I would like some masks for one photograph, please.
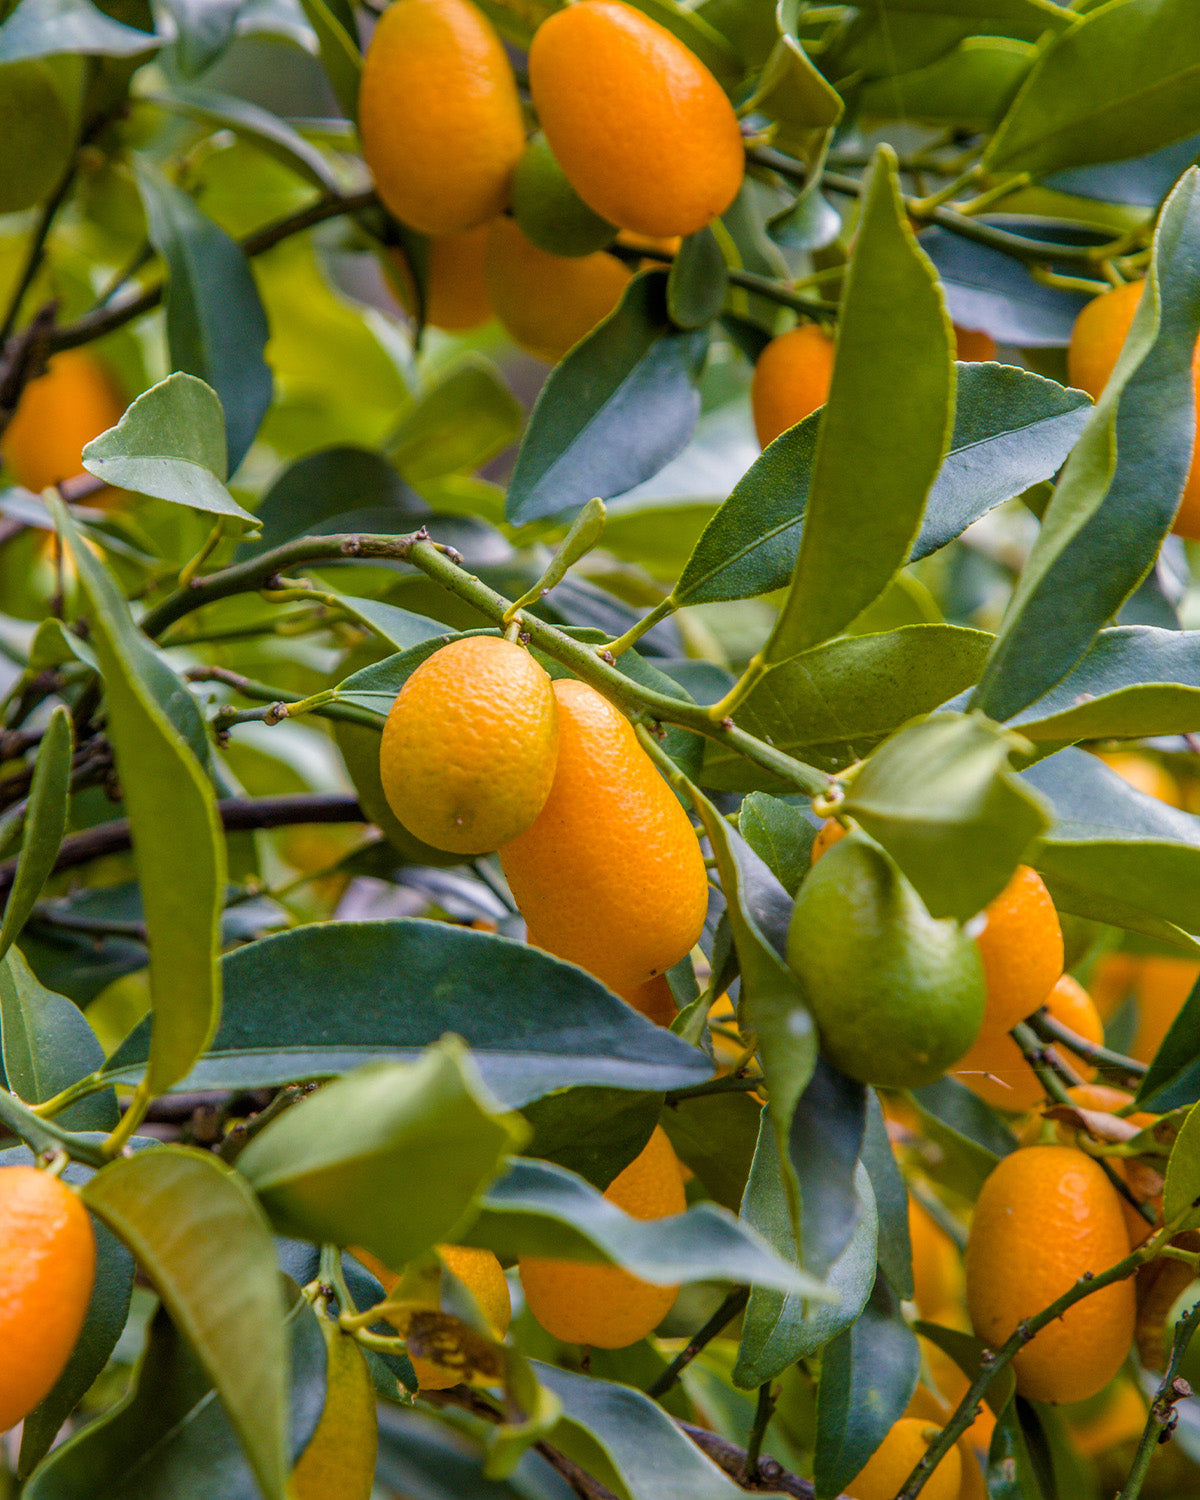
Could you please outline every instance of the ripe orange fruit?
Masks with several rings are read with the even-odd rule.
[[[392,812],[411,833],[436,847],[464,854],[492,851],[527,828],[541,810],[553,781],[558,741],[558,716],[548,675],[526,650],[499,637],[463,637],[439,649],[414,671],[398,694],[385,722],[380,749],[380,779]]]
[[[1086,1273],[1097,1274],[1129,1254],[1130,1241],[1118,1195],[1096,1160],[1069,1146],[1046,1145],[1019,1149],[1001,1160],[985,1182],[976,1205],[966,1251],[967,1303],[975,1333],[994,1349],[1000,1347],[1024,1319],[1044,1309]],[[1127,1280],[1104,1288],[1071,1307],[1060,1319],[1041,1330],[1016,1356],[1013,1366],[1019,1393],[1031,1399],[1058,1402],[1083,1400],[1097,1392],[1113,1378],[1129,1351],[1134,1336],[1135,1302],[1132,1282]]]
[[[986,924],[976,940],[983,963],[988,999],[980,1037],[1006,1032],[1042,1005],[1063,971],[1063,937],[1052,899],[1040,877],[1030,866],[1020,866],[1002,893],[984,908]]]
[[[524,148],[525,131],[515,79],[500,39],[483,13],[467,0],[394,0],[377,24],[364,58],[359,97],[359,127],[364,158],[385,206],[400,220],[429,235],[460,233],[485,222],[506,208],[511,176]]]
[[[511,1300],[507,1280],[495,1254],[484,1248],[439,1244],[436,1249],[444,1265],[467,1288],[487,1322],[495,1339],[500,1342],[507,1333],[511,1318]],[[411,1356],[421,1390],[443,1390],[460,1383],[461,1375],[450,1368],[444,1368],[418,1356]],[[370,1252],[356,1247],[352,1252],[376,1277],[388,1294],[401,1280],[400,1275],[386,1266]]]
[[[955,1069],[955,1075],[987,1103],[999,1109],[1021,1111],[1033,1108],[1044,1096],[1042,1085],[1017,1044],[1008,1033],[990,1032],[981,1036]],[[1104,1044],[1103,1023],[1087,991],[1072,976],[1063,974],[1045,999],[1046,1009],[1053,1018],[1093,1043]],[[1067,1049],[1055,1047],[1050,1051],[1065,1058],[1078,1073],[1090,1078],[1096,1071]]]
[[[524,1256],[518,1262],[529,1310],[547,1333],[564,1342],[612,1349],[625,1347],[647,1336],[665,1318],[678,1292],[678,1286],[657,1286],[643,1281],[620,1267]],[[686,1201],[680,1164],[664,1131],[657,1126],[645,1148],[612,1182],[603,1196],[632,1217],[643,1220],[659,1219],[684,1212]]]
[[[80,349],[63,351],[52,358],[45,374],[30,383],[23,391],[15,414],[0,440],[0,453],[14,481],[35,492],[82,473],[81,452],[84,445],[119,421],[125,408],[108,372],[90,352]],[[109,488],[88,500],[93,506],[112,502],[121,492]]]
[[[686,956],[700,937],[708,905],[707,876],[699,843],[685,812],[642,748],[629,721],[593,688],[571,678],[552,684],[559,711],[560,736],[557,768],[546,805],[526,831],[499,850],[502,866],[519,910],[546,950],[589,971],[614,991],[627,997]]]
[[[0,1345],[5,1353],[0,1365],[0,1433],[8,1430],[42,1402],[60,1376],[80,1334],[92,1292],[95,1270],[95,1240],[89,1216],[77,1194],[55,1177],[31,1166],[0,1167]]]
[[[644,984],[621,993],[621,998],[655,1023],[666,1027],[670,1026],[679,1012],[665,975],[659,975]]]
[[[955,338],[956,352],[956,360],[970,362],[986,362],[995,360],[997,355],[997,345],[992,336],[981,330],[967,329],[954,325],[953,330]]]
[[[765,448],[778,436],[822,406],[827,400],[834,362],[835,348],[833,339],[817,324],[806,323],[772,340],[763,351],[756,363],[752,380],[751,399],[756,432],[761,446]]]
[[[485,273],[486,285],[495,313],[513,340],[521,347],[553,363],[558,360],[615,309],[632,275],[624,264],[602,250],[579,257],[554,256],[532,244],[512,219],[501,216],[490,226]]]
[[[958,1248],[947,1233],[917,1199],[909,1197],[908,1219],[911,1244],[914,1287],[913,1299],[923,1320],[957,1327],[962,1316],[963,1274],[962,1260]]]
[[[1139,1019],[1137,1031],[1129,1054],[1141,1062],[1150,1063],[1200,975],[1200,964],[1189,958],[1151,954],[1141,957],[1135,985]]]
[[[937,1424],[921,1418],[902,1417],[893,1425],[881,1446],[851,1483],[847,1493],[848,1500],[891,1500],[939,1433]],[[947,1453],[925,1484],[921,1494],[931,1500],[958,1500],[962,1476],[962,1463],[958,1447],[953,1447]]]
[[[1080,311],[1073,328],[1068,349],[1068,374],[1070,383],[1098,399],[1112,373],[1141,299],[1144,282],[1134,280],[1094,298]],[[1191,539],[1200,538],[1200,464],[1195,451],[1171,531]],[[1193,356],[1193,387],[1200,378],[1200,345],[1199,341]]]
[[[847,827],[834,818],[828,818],[822,824],[818,831],[810,853],[810,863],[814,865],[831,846],[845,836],[848,831]]]
[[[583,0],[550,16],[536,31],[529,53],[530,87],[540,122],[554,154],[581,198],[598,214],[619,227],[650,236],[686,235],[697,231],[730,206],[739,189],[744,171],[744,151],[738,119],[720,85],[699,59],[665,28],[619,0]]]
[[[485,224],[459,234],[440,235],[429,239],[425,291],[425,322],[429,326],[452,332],[464,332],[482,326],[494,316],[486,285],[485,266],[489,227]],[[415,316],[416,300],[411,271],[403,254],[398,248],[388,250],[388,278],[399,300],[408,312]]]

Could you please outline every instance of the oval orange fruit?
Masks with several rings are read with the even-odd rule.
[[[772,340],[757,359],[752,380],[751,399],[756,432],[761,446],[765,448],[778,436],[822,406],[827,399],[834,365],[835,347],[833,339],[817,324],[806,323]]]
[[[35,492],[82,473],[81,450],[89,441],[118,423],[125,409],[109,373],[88,349],[66,350],[50,359],[46,373],[26,386],[0,444],[4,462],[16,482]],[[89,500],[90,505],[110,503],[120,492],[110,488]]]
[[[984,908],[985,925],[976,940],[984,968],[987,998],[981,1037],[1006,1032],[1041,1006],[1063,971],[1063,937],[1054,904],[1040,876],[1029,866],[1019,866],[1004,891]]]
[[[406,829],[433,847],[463,853],[492,851],[527,828],[540,812],[553,782],[558,742],[558,714],[548,675],[526,650],[506,640],[487,636],[461,637],[436,651],[409,676],[387,716],[380,745],[380,777],[389,806]]]
[[[990,1032],[980,1037],[954,1070],[956,1076],[989,1105],[1005,1110],[1022,1111],[1033,1108],[1044,1096],[1043,1087],[1018,1045],[1008,1033]],[[1092,1043],[1102,1045],[1104,1040],[1103,1022],[1087,991],[1072,976],[1063,974],[1045,999],[1045,1007],[1051,1017]],[[1089,1079],[1096,1071],[1067,1050],[1054,1047],[1049,1050],[1058,1056],[1064,1053],[1071,1066]]]
[[[394,0],[379,20],[364,57],[359,98],[359,126],[364,158],[383,202],[398,219],[429,235],[460,233],[483,223],[505,209],[512,174],[524,148],[525,131],[515,79],[500,39],[488,19],[470,0]]]
[[[902,1417],[892,1427],[881,1445],[849,1486],[846,1500],[892,1500],[938,1433],[938,1424],[920,1418]],[[923,1487],[922,1494],[929,1500],[958,1500],[962,1476],[962,1462],[958,1447],[953,1447],[947,1452]]]
[[[999,1348],[1025,1319],[1043,1310],[1084,1276],[1102,1272],[1129,1254],[1130,1241],[1119,1197],[1097,1161],[1069,1146],[1046,1145],[1021,1148],[1001,1160],[983,1185],[975,1209],[966,1252],[967,1302],[974,1330],[990,1347]],[[1069,1308],[1060,1319],[1040,1330],[1016,1356],[1013,1365],[1018,1392],[1032,1400],[1066,1402],[1083,1400],[1101,1390],[1115,1375],[1133,1344],[1136,1304],[1131,1280],[1106,1286]]]
[[[493,311],[486,284],[485,267],[489,229],[486,224],[461,233],[436,236],[429,239],[425,284],[424,318],[427,325],[449,332],[465,332],[484,325],[493,317]],[[401,250],[391,248],[388,252],[388,277],[398,298],[408,312],[415,315],[416,300],[411,271]]]
[[[579,196],[600,216],[621,228],[650,236],[691,235],[727,209],[739,191],[744,169],[743,141],[735,112],[714,76],[687,47],[661,25],[620,0],[583,0],[548,17],[535,34],[529,53],[530,86],[540,123],[553,152]]]

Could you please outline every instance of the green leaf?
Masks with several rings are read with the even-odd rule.
[[[236,948],[221,960],[226,998],[219,1031],[180,1088],[237,1088],[280,1085],[298,1078],[326,1077],[374,1062],[412,1059],[448,1032],[465,1038],[487,1086],[513,1108],[561,1088],[587,1083],[635,1091],[684,1088],[712,1077],[713,1065],[702,1053],[640,1015],[587,974],[521,942],[443,922],[400,919],[374,922],[328,922],[303,926]],[[147,1032],[139,1027],[108,1062],[114,1080],[135,1082],[147,1058]],[[337,974],[337,1005],[330,1006],[331,974]]]
[[[332,589],[324,589],[326,593],[333,595],[349,616],[363,625],[396,652],[405,652],[426,641],[438,640],[439,644],[447,638],[444,625],[394,605],[385,604],[377,600],[343,595]]]
[[[521,1112],[534,1133],[525,1148],[525,1154],[551,1162],[577,1174],[602,1191],[643,1151],[658,1121],[663,1101],[663,1094],[589,1087],[578,1087],[558,1091],[530,1103]]]
[[[897,15],[903,14],[953,18],[978,22],[978,29],[1033,40],[1048,30],[1064,31],[1074,23],[1076,18],[1059,7],[1055,0],[868,0],[871,9]]]
[[[244,252],[230,236],[197,207],[193,199],[144,163],[137,167],[138,186],[146,212],[150,239],[168,268],[164,300],[168,349],[173,368],[200,378],[216,392],[225,414],[228,472],[234,473],[250,446],[272,399],[272,374],[263,357],[269,332],[262,303]]]
[[[1009,365],[960,363],[956,365],[957,397],[951,442],[928,499],[911,560],[918,560],[948,543],[981,515],[1056,472],[1080,434],[1092,406],[1083,394]],[[808,498],[820,415],[815,413],[776,439],[750,468],[705,529],[672,594],[676,604],[711,602],[770,592],[787,584],[796,560]]]
[[[212,788],[197,760],[158,702],[151,662],[159,665],[148,642],[137,630],[110,574],[80,540],[74,522],[61,501],[51,500],[61,535],[74,561],[87,602],[93,645],[104,672],[109,735],[114,747],[126,809],[129,816],[151,950],[150,984],[154,1018],[145,1086],[153,1095],[167,1090],[187,1072],[215,1034],[220,1008],[218,954],[219,922],[226,882],[224,837]]]
[[[460,1039],[449,1037],[431,1047],[417,1063],[371,1066],[342,1076],[288,1110],[258,1134],[239,1155],[238,1163],[281,1234],[340,1245],[363,1245],[391,1266],[401,1266],[439,1241],[449,1240],[473,1200],[500,1169],[503,1156],[520,1147],[527,1132],[519,1118],[505,1115],[485,1090]]]
[[[22,848],[0,927],[0,958],[6,953],[24,925],[54,867],[65,830],[69,803],[73,737],[71,718],[66,708],[60,705],[53,710],[47,723],[35,763],[25,818]]]
[[[822,1500],[839,1496],[881,1444],[896,1420],[902,1416],[916,1386],[920,1370],[920,1353],[916,1338],[904,1319],[897,1300],[883,1277],[878,1275],[871,1297],[859,1318],[827,1346],[822,1357],[818,1392],[814,1474],[816,1495]]]
[[[301,5],[316,35],[321,58],[334,93],[346,117],[356,121],[358,93],[362,67],[362,59],[351,7],[345,0],[301,0]]]
[[[1067,674],[1150,569],[1177,508],[1190,463],[1195,407],[1192,384],[1192,358],[1200,328],[1200,283],[1192,272],[1200,247],[1200,172],[1190,169],[1174,189],[1159,221],[1145,289],[1121,356],[1062,475],[1020,579],[973,702],[993,718],[1004,721],[1039,698]]]
[[[706,227],[684,239],[670,268],[667,284],[667,305],[670,318],[677,327],[684,329],[700,329],[719,314],[727,291],[727,273],[724,255],[714,233]]]
[[[459,1231],[462,1243],[484,1246],[506,1259],[524,1255],[554,1257],[621,1266],[648,1281],[661,1285],[711,1280],[755,1284],[820,1299],[826,1295],[819,1281],[777,1256],[756,1230],[713,1203],[700,1202],[679,1215],[653,1220],[634,1219],[577,1176],[548,1163],[522,1158],[512,1161],[506,1174],[484,1193],[479,1218]]]
[[[287,1500],[287,1367],[283,1304],[273,1242],[261,1210],[242,1178],[208,1152],[168,1145],[112,1161],[83,1188],[84,1203],[128,1246],[156,1289],[171,1318],[215,1388],[267,1500]]]
[[[1126,626],[1103,630],[1075,668],[1047,694],[1007,722],[1034,743],[1113,738],[1138,738],[1200,731],[1200,633],[1142,626]]]
[[[1193,987],[1184,1004],[1172,1022],[1137,1090],[1137,1103],[1142,1107],[1151,1107],[1158,1113],[1200,1101],[1200,984]]]
[[[758,792],[753,792],[742,801],[738,816],[738,830],[759,858],[763,860],[789,896],[794,897],[811,864],[811,853],[816,831],[813,825],[796,806]]]
[[[915,1325],[916,1332],[947,1354],[972,1383],[982,1369],[988,1349],[983,1341],[963,1331],[919,1320]],[[1015,1396],[1015,1379],[1010,1365],[996,1373],[985,1391],[984,1400],[995,1415],[1000,1416]]]
[[[1037,176],[1064,168],[1140,156],[1200,130],[1200,36],[1189,0],[1110,0],[1058,35],[1044,50],[985,150],[981,165],[990,173],[1027,172]]]
[[[1010,756],[1023,745],[1019,738],[977,716],[942,713],[902,729],[867,760],[850,783],[843,809],[893,856],[933,916],[966,921],[1002,891],[1033,843],[1049,822],[1043,804],[1011,771]]]
[[[667,302],[667,272],[649,271],[633,277],[617,309],[565,357],[548,378],[534,408],[509,486],[506,515],[511,524],[521,524],[575,509],[594,496],[605,500],[632,488],[655,473],[680,452],[693,431],[700,408],[695,382],[707,348],[706,330],[681,331],[671,323]]]
[[[758,1136],[763,1107],[746,1092],[727,1092],[681,1099],[664,1112],[661,1123],[681,1161],[692,1170],[715,1202],[736,1213],[742,1201]]]
[[[1045,759],[1021,774],[1023,780],[1052,805],[1054,819],[1033,860],[1060,909],[1173,941],[1200,930],[1200,831],[1196,819],[1134,789],[1095,756],[1071,748]]]
[[[772,664],[825,641],[845,628],[881,591],[906,560],[918,534],[926,501],[951,438],[955,397],[952,331],[934,268],[917,243],[904,213],[893,152],[881,146],[875,154],[845,283],[831,387],[818,429],[806,522],[787,600],[761,656]]]
[[[0,62],[71,53],[117,57],[132,57],[155,49],[162,45],[159,37],[123,24],[111,18],[87,0],[22,0],[0,27]]]
[[[166,6],[174,20],[177,30],[174,52],[180,70],[189,77],[202,72],[222,55],[234,38],[236,23],[243,6],[243,0],[166,0]]]
[[[212,1381],[162,1310],[150,1324],[147,1346],[138,1366],[133,1389],[114,1409],[84,1427],[54,1452],[24,1492],[35,1500],[94,1500],[99,1494],[121,1496],[121,1500],[160,1500],[169,1495],[219,1495],[222,1500],[260,1500],[262,1491],[246,1462],[237,1437],[219,1401],[215,1400]],[[326,1351],[317,1318],[306,1301],[297,1296],[286,1320],[290,1361],[290,1423],[288,1453],[293,1462],[305,1448],[320,1418],[326,1397]]]
[[[193,118],[218,128],[230,129],[291,169],[322,192],[336,194],[342,191],[339,179],[321,152],[277,115],[247,100],[206,88],[176,84],[171,93],[149,93],[145,98],[166,110]],[[220,5],[213,6],[210,0],[198,0],[198,20],[213,11],[220,12]],[[241,0],[225,0],[226,10],[235,10]],[[178,8],[185,0],[170,0]],[[186,0],[187,5],[195,4],[197,0]]]
[[[798,1360],[818,1352],[858,1318],[866,1304],[876,1275],[877,1222],[869,1178],[864,1167],[857,1167],[855,1185],[863,1206],[859,1221],[845,1249],[829,1269],[824,1289],[837,1300],[819,1302],[800,1293],[754,1287],[745,1313],[740,1348],[732,1377],[736,1386],[753,1388],[773,1379]],[[769,1128],[761,1133],[742,1210],[742,1219],[760,1231],[784,1259],[797,1263],[797,1246],[788,1218],[779,1155]]]
[[[955,626],[921,624],[835,641],[768,669],[737,710],[739,726],[803,761],[833,771],[868,753],[886,737],[917,714],[932,711],[976,682],[992,638],[988,634]],[[722,745],[707,748],[703,775],[706,784],[724,789],[764,787],[783,790],[783,784]]]
[[[1001,36],[974,36],[965,38],[954,51],[920,69],[871,81],[856,95],[856,102],[865,112],[952,123],[959,128],[987,132],[1010,101],[1038,55],[1035,48],[1023,41]]]
[[[476,354],[466,354],[426,389],[404,414],[385,445],[388,458],[410,483],[417,486],[450,473],[477,469],[517,440],[524,423],[524,410],[493,363]]]
[[[562,1402],[563,1413],[548,1439],[554,1447],[576,1461],[582,1469],[623,1500],[737,1500],[746,1493],[693,1443],[658,1404],[634,1389],[536,1362],[532,1365],[538,1377]]]
[[[941,1152],[943,1172],[939,1179],[973,1201],[1000,1157],[1016,1148],[1017,1144],[1011,1133],[993,1112],[967,1088],[949,1076],[908,1095],[919,1115],[922,1134],[928,1137]]]
[[[989,1447],[986,1475],[989,1500],[1055,1500],[1054,1488],[1045,1489],[1021,1418],[1021,1403],[1018,1398],[1005,1409],[998,1420]]]
[[[19,949],[11,948],[0,963],[0,1038],[3,1050],[3,1076],[9,1088],[28,1104],[41,1104],[103,1066],[104,1052],[85,1016],[70,1000],[43,987],[28,966]],[[115,1093],[107,1089],[78,1102],[56,1117],[57,1124],[65,1129],[107,1131],[115,1128],[119,1118]]]
[[[900,1298],[911,1299],[913,1292],[913,1269],[908,1217],[908,1191],[894,1154],[877,1092],[873,1088],[867,1092],[867,1115],[860,1158],[871,1179],[879,1221],[879,1239],[878,1252],[880,1267],[891,1287]]]
[[[212,514],[235,518],[245,530],[258,530],[259,520],[235,501],[224,484],[227,457],[224,413],[215,392],[197,377],[177,371],[135,399],[117,425],[85,445],[82,462],[85,469],[108,483]]]

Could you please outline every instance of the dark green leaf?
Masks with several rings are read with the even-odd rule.
[[[761,656],[775,664],[842,631],[881,591],[906,560],[919,531],[925,504],[952,435],[955,394],[952,333],[934,268],[918,246],[904,212],[891,148],[876,151],[847,272],[837,335],[837,352],[828,400],[822,412],[813,459],[811,495],[791,586],[775,629]]]
[[[643,1151],[657,1123],[663,1100],[661,1094],[588,1087],[561,1090],[532,1102],[521,1111],[533,1133],[524,1150],[528,1156],[547,1160],[577,1174],[601,1191]]]
[[[86,445],[83,454],[84,468],[109,483],[205,512],[236,519],[244,529],[257,530],[259,520],[235,501],[226,488],[227,455],[224,412],[214,390],[194,376],[177,372],[136,398],[117,425]]]
[[[460,1231],[462,1243],[485,1246],[506,1259],[526,1254],[621,1265],[644,1279],[660,1285],[710,1280],[746,1283],[795,1292],[798,1297],[822,1298],[825,1294],[819,1282],[773,1252],[761,1236],[726,1210],[703,1201],[677,1216],[643,1221],[629,1216],[577,1176],[547,1163],[521,1157],[510,1164],[507,1174],[484,1193],[480,1217]]]
[[[877,1093],[872,1089],[867,1092],[866,1126],[863,1137],[861,1159],[871,1179],[879,1221],[879,1264],[892,1289],[901,1298],[910,1299],[913,1294],[912,1258],[908,1214],[908,1192],[895,1158]]]
[[[618,308],[556,366],[538,397],[508,490],[507,517],[514,525],[573,510],[595,495],[604,500],[630,489],[660,470],[688,442],[699,412],[699,396],[694,383],[708,345],[706,330],[680,331],[672,325],[667,308],[667,273],[653,270],[633,277]]]
[[[1189,0],[1126,0],[1100,6],[1074,27],[1059,34],[1043,52],[985,150],[982,165],[992,173],[1025,171],[1038,176],[1057,169],[1141,155],[1187,136],[1200,127],[1200,39]]]
[[[150,981],[154,1018],[145,1087],[156,1095],[184,1076],[211,1039],[219,1018],[220,990],[218,966],[219,916],[225,892],[225,844],[212,787],[192,753],[157,701],[154,671],[146,664],[159,662],[145,638],[138,632],[110,574],[81,540],[65,506],[55,501],[56,518],[88,601],[93,644],[103,669],[109,736],[114,746],[126,809],[131,823],[151,950]]]
[[[215,1394],[209,1377],[165,1314],[160,1311],[151,1324],[148,1344],[137,1371],[135,1387],[115,1409],[71,1438],[53,1454],[25,1491],[34,1500],[93,1500],[101,1494],[128,1500],[162,1500],[169,1495],[219,1495],[222,1500],[259,1500],[262,1492],[244,1457],[233,1429]],[[303,1298],[296,1298],[288,1319],[291,1399],[288,1451],[293,1462],[308,1443],[323,1411],[326,1393],[326,1350],[316,1316]]]
[[[965,1086],[948,1077],[913,1092],[910,1096],[920,1118],[922,1131],[942,1151],[943,1173],[940,1179],[973,1200],[999,1158],[1017,1147],[1015,1139],[994,1113]]]
[[[871,1221],[876,1219],[873,1192],[864,1196],[859,1160],[865,1132],[868,1089],[834,1069],[822,1056],[818,1056],[812,1075],[795,1111],[789,1136],[789,1158],[799,1180],[803,1214],[802,1263],[815,1274],[823,1274],[839,1261],[856,1233],[869,1202]]]
[[[68,53],[117,57],[130,57],[158,48],[162,43],[157,36],[123,24],[111,18],[87,0],[22,0],[0,27],[0,62]]]
[[[975,683],[992,638],[985,633],[955,626],[918,624],[886,632],[843,638],[768,669],[736,712],[740,727],[805,761],[833,771],[870,752],[882,739],[918,714],[930,712]],[[768,787],[782,789],[782,783],[722,745],[707,748],[704,775],[705,783],[721,788]]]
[[[500,1169],[503,1156],[520,1146],[527,1133],[519,1117],[504,1115],[483,1088],[460,1040],[447,1036],[414,1063],[370,1066],[342,1076],[286,1111],[250,1141],[238,1158],[238,1167],[253,1186],[279,1233],[320,1242],[365,1246],[389,1265],[400,1266],[450,1236],[473,1200]]]
[[[1172,1222],[1192,1208],[1196,1208],[1195,1216],[1188,1220],[1189,1225],[1200,1221],[1200,1105],[1189,1112],[1171,1149],[1166,1170],[1163,1210],[1165,1220]]]
[[[987,1347],[983,1341],[963,1331],[927,1322],[918,1322],[915,1326],[917,1333],[947,1354],[972,1383],[981,1371]],[[989,1408],[998,1416],[1005,1410],[1015,1393],[1015,1379],[1010,1366],[996,1373],[986,1391],[984,1398]]]
[[[794,897],[811,864],[811,853],[817,829],[800,809],[777,798],[754,791],[742,801],[738,817],[738,829],[755,853],[763,860],[789,896]]]
[[[104,1053],[86,1018],[71,1001],[41,986],[17,948],[12,948],[0,963],[0,1036],[3,1046],[3,1073],[9,1088],[30,1105],[43,1103],[104,1065]],[[75,1104],[56,1117],[57,1124],[69,1130],[112,1130],[119,1120],[115,1092],[106,1089]]]
[[[284,1500],[288,1473],[286,1335],[274,1247],[262,1211],[243,1179],[208,1152],[168,1145],[115,1160],[91,1179],[82,1192],[86,1204],[128,1247],[155,1286],[176,1328],[182,1334],[217,1392],[266,1499]]]
[[[330,922],[305,926],[235,949],[222,960],[226,999],[220,1030],[185,1084],[191,1088],[238,1088],[282,1084],[298,1078],[325,1077],[373,1062],[411,1058],[449,1032],[465,1038],[486,1083],[507,1105],[517,1106],[560,1088],[583,1084],[656,1091],[686,1087],[712,1077],[712,1065],[703,1054],[647,1020],[582,971],[523,943],[441,922],[401,919],[365,923]],[[113,1076],[130,1082],[139,1075],[146,1056],[146,1032],[139,1029],[109,1062]],[[330,975],[337,975],[337,1004],[330,1004]]]
[[[391,1492],[408,1496],[415,1500],[505,1500],[574,1500],[574,1494],[536,1453],[527,1454],[516,1474],[505,1481],[485,1477],[483,1444],[450,1427],[442,1416],[422,1409],[381,1405],[379,1409],[379,1450],[376,1479]]]
[[[202,87],[176,85],[170,94],[150,93],[149,100],[172,112],[184,114],[220,129],[229,128],[278,160],[323,192],[340,193],[342,184],[322,154],[276,114],[246,100]],[[193,45],[223,45],[218,35],[222,21],[239,7],[241,0],[184,0],[168,0],[174,10],[187,9],[197,24],[190,32],[181,32],[180,43],[186,39]],[[184,67],[189,74],[203,70]]]
[[[775,1377],[797,1360],[817,1352],[857,1319],[867,1301],[876,1275],[877,1223],[869,1177],[861,1165],[854,1174],[863,1209],[848,1244],[829,1268],[825,1288],[837,1300],[821,1302],[797,1293],[784,1293],[759,1286],[753,1288],[744,1319],[741,1343],[733,1376],[735,1385],[752,1389]],[[781,1256],[798,1264],[797,1245],[790,1223],[779,1156],[773,1134],[764,1122],[742,1208],[742,1219],[760,1231]]]
[[[64,706],[54,708],[47,723],[35,762],[25,817],[21,853],[0,926],[0,959],[6,953],[24,925],[53,869],[65,831],[69,801],[73,739],[71,717]]]
[[[868,760],[850,783],[844,809],[893,856],[934,917],[966,921],[1002,891],[1048,820],[1043,804],[1010,770],[1010,757],[1021,740],[976,715],[939,714],[901,730]]]
[[[354,121],[357,117],[357,101],[362,62],[352,10],[346,0],[301,0],[301,5],[316,35],[322,61],[334,93],[347,118]]]
[[[919,1347],[886,1280],[880,1276],[860,1317],[827,1346],[822,1357],[818,1398],[814,1474],[816,1493],[820,1500],[839,1496],[886,1437],[894,1422],[902,1416],[917,1384],[920,1367]]]
[[[720,313],[727,287],[727,276],[724,255],[712,231],[706,227],[687,237],[676,254],[668,275],[667,288],[668,312],[673,323],[681,329],[696,329],[704,326]]]
[[[746,1092],[726,1092],[683,1099],[663,1112],[661,1123],[681,1161],[693,1171],[714,1201],[734,1212],[738,1212],[745,1189],[758,1136],[763,1106]]]
[[[989,1500],[1053,1500],[1043,1490],[1021,1424],[1017,1402],[1013,1401],[1004,1411],[998,1420],[990,1443],[986,1476]]]
[[[165,0],[176,25],[175,57],[182,72],[189,77],[202,72],[220,57],[234,38],[236,23],[245,0]]]
[[[272,398],[272,377],[263,355],[270,330],[246,256],[234,240],[196,206],[194,200],[145,164],[138,169],[137,180],[147,216],[149,237],[167,265],[167,285],[164,299],[168,348],[172,367],[198,377],[215,390],[225,414],[228,472],[234,473],[252,443]]]
[[[1200,172],[1192,170],[1179,181],[1159,221],[1148,278],[1123,354],[1063,472],[1022,575],[974,701],[994,719],[1005,720],[1042,696],[1066,675],[1150,569],[1177,508],[1190,462],[1194,416],[1192,358],[1200,327],[1200,283],[1193,271],[1200,249]]]
[[[1200,982],[1193,989],[1171,1024],[1138,1089],[1137,1099],[1138,1105],[1162,1112],[1200,1101]]]

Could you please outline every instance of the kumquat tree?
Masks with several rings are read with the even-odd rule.
[[[1200,352],[1200,9],[1187,0],[0,0],[0,1500],[917,1500],[1176,1500],[1200,1492],[1200,1057],[1200,458],[1193,462]]]

